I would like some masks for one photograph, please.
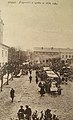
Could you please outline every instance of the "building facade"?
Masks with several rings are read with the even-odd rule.
[[[34,62],[38,63],[42,63],[44,65],[49,65],[51,60],[54,60],[52,59],[56,60],[60,60],[65,62],[66,63],[71,63],[71,61],[73,58],[73,49],[66,48],[68,49],[64,48],[52,48],[54,47],[50,48],[39,47],[35,47],[34,49],[33,58],[32,58]]]
[[[9,47],[8,46],[3,44],[3,28],[4,24],[2,19],[1,18],[0,16],[0,67],[1,67],[6,63],[8,62],[8,51]]]

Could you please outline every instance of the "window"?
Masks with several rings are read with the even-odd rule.
[[[71,58],[71,55],[69,55],[69,58]]]
[[[42,61],[45,62],[45,60]]]
[[[4,63],[3,61],[2,65],[3,67]]]
[[[67,64],[67,59],[66,62]]]
[[[2,51],[2,58],[3,56],[3,49]]]
[[[66,59],[68,57],[66,54]]]
[[[45,61],[48,62],[48,60]]]
[[[64,55],[62,55],[62,58],[64,58]]]
[[[7,56],[7,51],[5,51],[5,56]]]

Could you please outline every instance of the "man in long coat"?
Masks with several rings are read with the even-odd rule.
[[[15,90],[12,88],[10,92],[10,96],[12,100],[13,103],[14,98],[15,94],[14,96]]]

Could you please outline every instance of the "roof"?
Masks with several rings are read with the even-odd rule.
[[[50,47],[52,48],[40,47],[35,47],[34,50],[34,52],[61,52],[59,53],[64,52],[68,52],[73,53],[73,49],[67,48],[56,48]]]
[[[51,70],[50,67],[43,67],[44,71],[48,71]]]
[[[6,48],[10,48],[10,47],[4,44],[0,43],[0,45],[6,47]]]
[[[48,77],[57,78],[59,77],[52,71],[46,71]]]

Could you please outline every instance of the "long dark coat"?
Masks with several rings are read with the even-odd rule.
[[[10,93],[10,97],[13,98],[14,98],[14,96],[15,90],[13,89],[11,89]]]
[[[40,93],[41,95],[45,94],[44,86],[41,86]]]

